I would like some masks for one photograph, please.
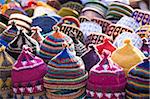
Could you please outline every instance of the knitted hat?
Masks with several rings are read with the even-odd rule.
[[[120,47],[113,52],[111,56],[111,59],[120,66],[124,68],[125,73],[127,74],[128,70],[135,65],[142,61],[145,56],[143,54],[140,50],[133,46],[133,45],[129,39],[127,39],[124,41],[124,45],[121,47]]]
[[[115,40],[116,37],[123,32],[127,32],[131,33],[134,31],[130,28],[125,26],[114,24],[110,24],[112,25],[108,25],[110,26],[108,27],[106,32],[105,32],[109,37],[110,35],[111,39]]]
[[[17,32],[18,30],[15,24],[16,23],[12,23],[12,25],[8,27],[7,28],[1,35],[0,33],[0,39],[1,39],[8,43],[12,41],[17,35]]]
[[[91,21],[96,23],[100,25],[102,28],[102,32],[105,33],[107,29],[111,23],[112,22],[101,18],[93,17],[95,18],[91,19]]]
[[[129,6],[129,5],[119,2],[111,2],[109,6],[109,8],[107,14],[106,19],[110,19],[108,20],[114,19],[119,20],[121,17],[126,16],[131,16],[131,15],[133,11],[132,7]]]
[[[150,12],[148,11],[144,11],[139,9],[135,9],[133,13],[132,12],[132,17],[138,22],[143,24],[141,25],[145,25],[148,24],[146,25],[150,24]]]
[[[13,61],[12,57],[9,56],[5,51],[5,47],[4,46],[0,44],[0,98],[3,99],[8,99],[12,98],[11,93],[11,72],[12,66],[14,63],[14,59]]]
[[[84,16],[79,16],[79,18],[78,18],[80,22],[80,23],[90,21],[90,19],[88,17]]]
[[[97,49],[100,55],[102,55],[103,50],[107,50],[111,52],[111,53],[116,50],[116,47],[112,45],[112,43],[108,40],[110,39],[104,39],[104,42],[103,43],[96,46]]]
[[[31,47],[32,50],[34,54],[36,54],[36,50],[39,50],[39,46],[37,42],[35,41],[37,40],[35,40],[30,37],[25,33],[21,30],[17,32],[19,33],[18,34],[16,38],[8,44],[8,46],[6,50],[10,56],[11,55],[14,59],[17,59],[21,52],[23,48],[23,45],[27,45],[27,46]]]
[[[37,52],[38,56],[40,57],[46,62],[50,61],[52,58],[62,51],[63,47],[62,46],[63,43],[65,42],[69,44],[69,48],[74,54],[75,49],[74,51],[74,45],[72,39],[70,37],[63,33],[59,32],[58,28],[57,27],[55,28],[54,29],[53,33],[48,36],[46,36],[42,43],[41,43],[39,52]]]
[[[59,1],[60,0],[47,0],[47,4],[57,9],[58,11],[61,7],[61,5]]]
[[[143,37],[148,38],[148,36],[150,33],[150,25],[142,25],[144,26],[139,26],[141,27],[137,29],[136,33],[142,38],[145,38]]]
[[[17,99],[16,97],[20,98],[17,96],[16,96],[17,94],[22,96],[20,97],[22,97],[30,95],[32,98],[34,95],[37,96],[37,94],[39,97],[42,96],[43,94],[42,95],[40,93],[43,93],[44,91],[43,80],[44,75],[45,75],[47,70],[47,66],[42,59],[36,56],[35,56],[29,52],[30,48],[27,48],[25,47],[18,58],[18,59],[14,65],[12,69],[12,77],[13,87],[13,91],[15,95],[15,99]],[[40,95],[39,96],[38,94],[38,93],[40,94]]]
[[[101,62],[96,65],[92,68],[91,68],[89,77],[87,85],[87,96],[88,98],[99,99],[123,99],[125,96],[125,88],[126,82],[125,73],[124,73],[122,68],[117,65],[109,58],[108,53],[104,52],[104,57]],[[106,51],[105,49],[104,51]]]
[[[118,25],[122,25],[132,28],[135,32],[140,26],[140,24],[134,19],[131,17],[125,16],[121,18],[117,23]]]
[[[150,46],[150,39],[148,39],[144,38],[143,40],[142,38],[143,44],[140,50],[141,50],[143,54],[147,57],[149,57],[150,55],[150,50],[149,52]]]
[[[32,19],[27,16],[26,16],[22,14],[11,14],[9,18],[9,20],[8,24],[11,25],[13,21],[14,22],[15,22],[16,25],[18,29],[25,29],[23,31],[27,33],[29,33],[29,32],[31,28]],[[27,34],[30,35],[32,34]]]
[[[49,99],[61,99],[59,98],[66,99],[83,99],[81,98],[85,97],[85,89],[86,81],[88,77],[88,73],[85,70],[84,64],[81,58],[78,57],[73,54],[68,48],[64,48],[61,52],[50,61],[49,60],[48,67],[48,73],[45,75],[44,80],[44,87],[45,87],[47,92],[46,94]]]
[[[57,23],[54,19],[48,16],[41,16],[34,18],[32,23],[32,27],[35,26],[33,27],[38,26],[42,29],[41,35],[42,33],[42,35],[51,31],[52,31],[52,27]]]
[[[80,56],[82,59],[85,65],[85,68],[87,71],[91,71],[89,70],[100,61],[100,57],[97,51],[94,46],[89,46],[89,50],[87,51],[83,54],[81,55],[83,56]]]
[[[123,46],[123,41],[126,39],[128,39],[132,40],[132,43],[136,48],[141,49],[141,48],[143,44],[142,39],[139,37],[140,36],[135,33],[133,33],[123,32],[123,33],[116,37],[115,41],[113,43],[116,47],[120,47]]]
[[[149,69],[150,69],[149,65],[150,63],[150,59],[148,58],[145,59],[140,63],[129,71],[128,77],[127,80],[126,95],[127,98],[131,98],[134,99],[132,98],[136,99],[134,98],[139,99],[146,99],[150,98],[149,93],[150,89],[149,85],[150,81],[150,73]]]
[[[91,33],[91,32],[95,32],[102,33],[102,28],[99,24],[92,22],[82,22],[80,25],[80,29],[83,33],[84,38],[84,42],[87,38]]]

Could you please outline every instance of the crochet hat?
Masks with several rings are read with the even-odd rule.
[[[108,27],[106,32],[105,33],[109,36],[110,36],[112,40],[115,40],[116,37],[123,32],[127,32],[131,33],[134,31],[130,28],[125,26],[114,24],[110,24],[109,27]]]
[[[136,33],[142,38],[148,38],[148,37],[150,33],[150,25],[142,25],[144,26],[139,26],[141,27],[137,29]]]
[[[65,42],[69,44],[69,48],[74,54],[74,50],[75,51],[73,42],[71,38],[65,34],[60,32],[59,31],[58,27],[54,27],[54,29],[53,33],[48,36],[47,35],[43,41],[40,46],[40,50],[37,52],[38,56],[39,56],[46,62],[50,61],[52,58],[62,51],[63,47],[62,44]]]
[[[14,98],[16,99],[20,97],[21,98],[26,97],[24,96],[29,96],[30,94],[30,99],[32,96],[32,98],[39,96],[37,97],[42,97],[43,94],[44,96],[44,89],[43,82],[43,78],[46,73],[47,69],[47,66],[42,59],[36,56],[35,56],[29,52],[30,48],[28,48],[24,47],[24,48],[14,65],[12,69],[12,77],[13,87],[13,91],[15,95]]]
[[[31,47],[32,50],[34,54],[36,54],[36,50],[39,50],[39,46],[37,42],[35,41],[37,40],[35,40],[30,37],[25,33],[21,30],[17,32],[19,33],[18,34],[16,38],[8,44],[8,46],[6,50],[10,56],[11,55],[14,59],[17,59],[21,52],[23,48],[23,45],[27,45],[27,46]]]
[[[83,56],[80,56],[82,59],[85,65],[85,69],[88,71],[90,71],[90,69],[100,61],[100,57],[95,47],[92,45],[93,46],[89,46],[88,52],[87,50],[84,54],[81,55]]]
[[[47,92],[46,94],[49,99],[60,99],[58,98],[67,99],[83,99],[81,98],[85,97],[85,89],[86,81],[88,77],[88,73],[85,70],[84,64],[81,58],[78,57],[73,54],[68,48],[64,48],[61,52],[50,61],[49,60],[48,67],[48,73],[45,75],[44,80],[44,87],[45,87]],[[64,46],[66,46],[65,44]]]
[[[108,55],[107,51],[105,49],[104,51],[106,51],[106,52],[102,53],[104,54],[104,57],[101,62],[96,65],[92,68],[91,69],[89,75],[90,73],[87,85],[87,98],[100,99],[121,99],[125,97],[125,89],[126,81],[125,74],[122,68],[117,65],[114,63],[113,62]]]
[[[122,25],[132,28],[135,32],[140,26],[140,24],[134,19],[131,17],[125,16],[121,18],[116,24],[121,25]]]
[[[129,5],[119,2],[111,2],[109,6],[109,8],[107,14],[106,19],[110,20],[114,19],[112,20],[116,19],[114,20],[118,20],[122,17],[125,16],[131,16],[133,11],[132,7],[129,6]]]
[[[124,32],[123,33],[116,37],[115,41],[112,43],[117,47],[121,47],[123,45],[123,41],[126,39],[128,39],[132,40],[132,44],[139,49],[141,49],[141,48],[143,44],[142,40],[139,35],[135,34],[137,33],[132,33]]]
[[[125,73],[127,74],[128,70],[135,65],[142,61],[145,56],[143,54],[140,50],[133,46],[133,45],[129,39],[127,39],[124,41],[124,45],[121,47],[120,47],[113,52],[111,56],[111,59],[120,66],[124,68]]]
[[[96,23],[100,25],[102,28],[102,32],[105,33],[107,29],[111,23],[112,22],[101,18],[93,17],[95,18],[91,19],[91,21]]]
[[[41,35],[42,33],[42,35],[50,32],[51,30],[52,32],[52,27],[57,23],[54,19],[48,16],[41,16],[34,18],[32,23],[32,27],[39,26],[42,30]]]
[[[149,52],[150,46],[150,39],[148,39],[144,38],[143,40],[142,38],[143,44],[140,50],[141,50],[143,54],[147,57],[149,57],[150,55],[150,50]]]
[[[127,80],[126,93],[126,98],[130,98],[134,99],[132,98],[136,99],[135,98],[139,99],[137,98],[144,99],[148,99],[149,97],[149,90],[150,90],[149,86],[150,80],[149,75],[150,77],[149,69],[150,69],[149,65],[150,63],[150,59],[148,58],[145,59],[140,63],[129,71]]]
[[[0,98],[3,99],[7,99],[12,98],[11,87],[11,74],[12,66],[14,63],[14,59],[13,61],[12,57],[10,57],[7,53],[6,51],[5,53],[5,47],[4,46],[0,44]]]
[[[144,11],[139,9],[135,9],[133,13],[132,12],[132,16],[137,22],[142,23],[142,25],[150,24],[150,12],[148,11]]]
[[[11,14],[9,18],[9,20],[8,24],[11,25],[13,21],[14,22],[15,22],[16,25],[18,29],[23,29],[24,32],[29,33],[29,32],[31,28],[32,19],[29,17],[22,14]],[[27,34],[30,35],[32,34]]]

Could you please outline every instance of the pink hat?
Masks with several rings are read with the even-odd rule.
[[[123,69],[117,65],[112,62],[112,60],[110,60],[109,55],[107,50],[104,50],[104,57],[102,61],[101,60],[100,64],[95,65],[90,71],[89,77],[87,85],[87,97],[97,99],[97,98],[106,99],[113,99],[111,98],[119,99],[123,97],[124,95],[124,91],[126,83],[125,74],[123,71]]]

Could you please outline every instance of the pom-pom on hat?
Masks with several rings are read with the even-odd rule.
[[[120,66],[123,67],[126,74],[128,73],[129,69],[137,64],[142,61],[145,56],[144,55],[138,48],[134,47],[130,39],[126,39],[125,41],[124,39],[124,44],[123,46],[118,48],[112,53],[111,58],[112,60]]]
[[[148,99],[149,97],[149,90],[150,90],[149,86],[150,78],[149,79],[150,75],[150,70],[149,72],[150,68],[149,66],[150,62],[150,59],[148,58],[145,59],[137,65],[132,68],[129,72],[127,78],[126,94],[126,98],[130,98],[134,99],[132,98]]]
[[[87,98],[102,99],[117,99],[123,99],[121,98],[125,97],[125,89],[126,81],[125,74],[123,70],[124,69],[120,67],[111,60],[109,56],[110,52],[106,50],[104,50],[103,53],[104,57],[101,62],[96,65],[90,69],[89,78],[87,84]]]

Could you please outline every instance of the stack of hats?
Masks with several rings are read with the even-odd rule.
[[[130,40],[131,39],[127,39],[124,41],[124,45],[123,46],[118,48],[112,53],[111,58],[112,60],[120,66],[123,67],[126,74],[128,73],[129,69],[137,64],[142,61],[145,56],[144,55],[138,48],[134,47]]]
[[[26,47],[24,47],[24,48],[20,55],[18,59],[15,63],[12,69],[12,81],[13,85],[14,99],[46,99],[44,91],[43,78],[46,73],[47,69],[47,66],[42,59],[36,56],[35,56],[29,52],[30,48]]]
[[[118,21],[121,17],[126,16],[131,16],[133,11],[132,7],[129,6],[129,5],[119,2],[111,2],[109,6],[109,8],[107,14],[106,19],[111,20],[111,21],[116,23],[116,21]]]
[[[8,99],[12,98],[11,85],[11,73],[12,67],[14,63],[14,59],[7,54],[7,52],[5,52],[5,47],[4,46],[0,44],[0,99]]]
[[[149,82],[150,84],[150,70],[149,72],[150,68],[149,66],[150,62],[150,59],[148,58],[145,59],[140,63],[136,66],[131,69],[128,74],[126,91],[126,98],[139,99],[149,99],[150,97],[149,95],[150,91]]]
[[[2,14],[0,14],[0,35],[7,27],[9,18]]]
[[[85,70],[84,64],[81,58],[78,57],[69,50],[66,46],[66,43],[64,46],[65,48],[56,56],[50,61],[49,60],[48,67],[48,73],[45,75],[44,80],[44,87],[45,87],[47,92],[46,94],[49,99],[81,99],[85,97],[86,93],[85,89],[86,83],[87,77],[88,79],[88,74]]]
[[[25,33],[21,30],[20,31],[19,29],[18,34],[14,40],[9,43],[7,49],[6,50],[10,56],[11,56],[15,59],[17,60],[17,59],[21,52],[23,48],[23,45],[27,45],[27,46],[31,47],[32,50],[35,55],[36,53],[36,51],[39,50],[39,44],[35,41],[37,40],[35,40],[30,37]]]
[[[66,42],[69,44],[69,49],[75,54],[74,44],[71,38],[65,34],[60,32],[59,33],[59,29],[58,27],[54,27],[54,29],[53,33],[48,36],[46,36],[42,43],[40,45],[40,49],[37,53],[39,57],[40,57],[46,62],[50,61],[52,58],[62,51],[63,47],[62,45],[65,41]]]
[[[123,99],[125,96],[125,89],[126,81],[125,74],[123,70],[124,69],[120,67],[116,64],[110,59],[109,54],[106,49],[103,53],[104,57],[101,62],[96,65],[92,68],[91,68],[89,77],[87,85],[87,98],[91,99]]]
[[[101,2],[101,1],[96,0],[94,1],[87,1],[89,2],[85,3],[85,6],[82,10],[81,15],[84,15],[90,18],[97,17],[101,18],[105,18],[107,10],[108,10],[108,7],[106,3],[105,2]]]

